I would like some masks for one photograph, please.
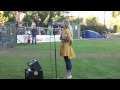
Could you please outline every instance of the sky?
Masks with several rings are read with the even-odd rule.
[[[101,14],[105,12],[103,11],[69,11],[69,14],[67,15],[74,16],[86,17],[90,15],[95,15],[96,16]]]
[[[86,17],[90,15],[94,15],[97,16],[104,13],[104,11],[70,11],[72,15],[73,14],[75,16]]]
[[[74,16],[79,17],[77,16],[85,18],[91,15],[96,16],[94,17],[98,17],[98,21],[102,23],[104,23],[104,15],[105,15],[105,19],[106,23],[110,23],[111,18],[111,14],[109,14],[113,11],[106,11],[106,13],[104,14],[105,11],[69,11],[70,13],[64,15]]]

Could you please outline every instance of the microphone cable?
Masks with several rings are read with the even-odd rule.
[[[50,33],[50,59],[51,71],[52,69],[51,77],[53,74],[53,68],[51,58],[52,54],[51,56],[51,36],[53,29],[54,28],[49,29],[51,30]]]

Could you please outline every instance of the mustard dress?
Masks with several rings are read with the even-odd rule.
[[[69,29],[65,29],[61,35],[60,38],[61,42],[60,51],[60,56],[68,56],[69,59],[72,59],[76,57],[75,53],[71,45],[70,44],[70,39],[72,42],[72,35]]]

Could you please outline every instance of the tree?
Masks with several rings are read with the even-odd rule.
[[[8,12],[6,11],[0,11],[0,20],[2,25],[6,24],[5,23],[10,21],[10,19],[11,21],[13,17],[14,19],[14,17],[9,10]]]
[[[32,20],[27,14],[23,19],[23,21],[28,23],[28,26],[31,26],[32,24]],[[24,25],[24,24],[23,23],[23,25]]]
[[[24,22],[28,22],[30,26],[30,23],[31,25],[33,21],[36,25],[37,26],[43,26],[43,24],[42,24],[47,16],[48,12],[49,11],[24,11],[22,12],[26,14],[26,15],[23,19]]]
[[[83,18],[82,17],[78,17],[76,18],[71,18],[71,20],[69,21],[71,21],[78,24],[83,24]]]
[[[97,24],[97,18],[93,16],[89,16],[86,20],[86,24],[89,26],[96,26]]]
[[[65,19],[66,18],[63,13],[63,11],[58,11],[56,16],[55,19],[56,22],[59,22]]]
[[[48,23],[49,25],[51,21],[52,23],[52,17],[56,17],[61,15],[61,12],[59,11],[58,10],[55,16],[53,12],[54,11],[24,11],[22,12],[26,14],[26,17],[23,18],[27,18],[22,20],[25,22],[29,22],[30,24],[32,19],[32,23],[33,21],[36,25],[37,26],[44,26],[42,27],[47,26],[48,26]],[[31,20],[30,21],[30,19],[31,19]]]
[[[112,17],[116,18],[120,15],[120,11],[113,11],[112,13]]]
[[[113,11],[112,14],[112,18],[113,16],[112,20],[111,25],[114,26],[114,32],[117,33],[115,32],[120,32],[120,11]]]
[[[13,11],[4,11],[4,15],[6,18],[6,22],[16,22],[16,19],[14,13],[13,15]]]
[[[87,30],[92,30],[97,32],[101,34],[105,34],[107,31],[108,33],[108,31],[107,27],[102,24],[97,22],[97,18],[93,16],[89,16],[86,20],[85,24],[82,24],[81,27],[82,31]]]

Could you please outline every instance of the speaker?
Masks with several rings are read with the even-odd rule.
[[[40,71],[42,70],[42,68],[37,60],[33,59],[32,61],[28,62],[28,66],[29,66],[31,70]]]
[[[25,69],[25,79],[43,79],[43,71],[41,70],[42,71],[37,71],[29,69]]]

